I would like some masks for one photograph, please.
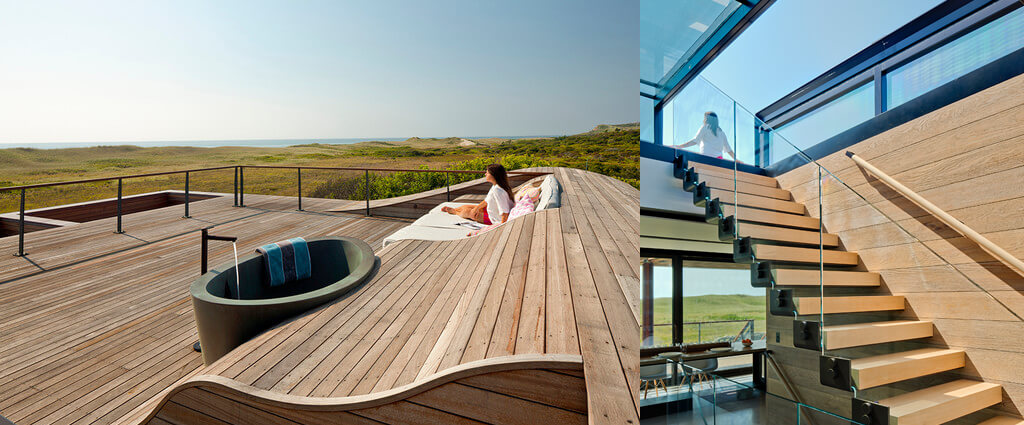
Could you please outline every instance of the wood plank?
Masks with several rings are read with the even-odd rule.
[[[933,326],[931,321],[886,321],[878,322],[826,326],[822,330],[826,349],[836,349],[914,339],[931,337],[933,333]]]
[[[783,246],[775,245],[753,244],[755,259],[759,261],[772,261],[802,263],[812,263],[816,264],[822,262],[829,265],[848,266],[853,266],[857,265],[859,260],[858,253],[852,252],[828,250],[820,251],[818,249]]]
[[[867,272],[826,270],[822,272],[817,270],[773,268],[771,272],[776,285],[783,286],[819,286],[823,282],[825,286],[876,287],[880,285],[880,277],[878,273]]]
[[[823,303],[820,297],[795,297],[793,301],[798,315],[852,313],[863,312],[886,311],[903,310],[905,301],[903,296],[887,296],[878,295],[874,296],[859,296],[825,297]],[[824,304],[824,311],[820,308]]]
[[[965,366],[966,358],[964,351],[957,349],[924,348],[915,350],[854,359],[851,362],[851,378],[858,389],[865,389],[900,381],[960,368]]]
[[[759,184],[746,182],[741,180],[733,181],[732,177],[720,177],[713,175],[702,175],[698,174],[698,180],[705,183],[708,187],[730,191],[736,190],[740,193],[743,193],[789,201],[792,199],[790,193],[786,190],[775,187],[770,187]]]
[[[749,207],[775,211],[798,215],[803,215],[805,212],[805,205],[794,202],[748,194],[740,193],[736,196],[731,190],[715,189],[709,189],[710,199],[714,199],[718,198],[723,204],[736,205],[737,203],[742,207]]]
[[[689,166],[695,169],[698,173],[722,178],[733,179],[735,170],[731,169],[714,166],[697,162],[689,162]],[[754,174],[741,171],[735,171],[735,178],[740,181],[751,183],[773,188],[778,187],[778,184],[775,178],[762,175]]]
[[[881,400],[879,403],[890,407],[890,423],[901,425],[919,425],[941,423],[958,418],[1001,402],[1002,395],[1001,387],[997,384],[968,380],[958,380],[945,384],[939,385]]]
[[[833,248],[838,246],[839,240],[837,235],[826,233],[820,233],[815,231],[799,230],[770,226],[766,226],[755,224],[749,224],[741,222],[738,227],[739,233],[741,237],[750,237],[755,239],[802,245],[819,245],[819,243],[826,247]]]

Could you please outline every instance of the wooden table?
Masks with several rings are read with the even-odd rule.
[[[755,388],[763,391],[766,387],[766,380],[764,372],[764,354],[766,351],[766,340],[759,340],[754,342],[751,347],[743,347],[740,342],[736,342],[732,343],[731,350],[718,352],[709,351],[691,352],[690,353],[684,352],[679,356],[679,360],[684,364],[689,361],[728,357],[751,354],[753,355],[752,373]],[[667,357],[660,357],[656,356],[641,359],[641,365],[647,365],[661,363],[668,361]],[[678,382],[676,368],[673,368],[673,383]]]

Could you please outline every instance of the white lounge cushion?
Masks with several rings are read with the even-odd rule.
[[[541,210],[561,207],[560,206],[560,202],[561,186],[557,179],[552,175],[547,175],[541,185],[540,196],[535,210]]]
[[[386,237],[383,242],[383,246],[402,240],[429,240],[433,241],[450,240],[465,238],[474,229],[469,227],[461,226],[457,223],[471,222],[470,220],[441,211],[443,207],[448,206],[453,208],[466,205],[476,205],[468,203],[445,202],[435,207],[411,224]],[[481,227],[485,226],[477,223]]]
[[[426,226],[409,225],[386,237],[383,242],[383,246],[387,246],[392,243],[403,240],[418,240],[439,241],[460,239],[467,237],[470,230],[462,227],[450,228]]]
[[[446,227],[458,227],[455,223],[470,221],[456,215],[443,212],[442,208],[446,206],[454,208],[467,205],[474,205],[476,204],[449,202],[445,202],[435,207],[415,221],[414,220],[413,225],[423,226]]]

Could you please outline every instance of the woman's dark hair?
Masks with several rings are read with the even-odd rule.
[[[508,178],[507,171],[502,165],[496,163],[487,166],[486,171],[492,175],[497,183],[498,186],[505,190],[510,199],[514,200]]]
[[[719,127],[718,122],[718,117],[716,113],[712,111],[707,111],[709,112],[705,112],[705,121],[712,130],[713,133],[716,137],[718,134]]]

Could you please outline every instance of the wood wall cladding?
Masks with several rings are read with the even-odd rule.
[[[932,320],[936,335],[928,340],[836,351],[830,354],[855,357],[929,346],[947,346],[967,350],[967,367],[956,371],[860,392],[863,397],[878,399],[961,377],[1003,384],[1003,402],[993,408],[951,423],[974,423],[997,412],[1021,416],[1024,405],[1024,278],[864,171],[840,151],[818,161],[836,175],[825,179],[822,189],[823,221],[826,231],[840,235],[842,246],[861,255],[859,269],[881,273],[883,282],[878,294],[905,295],[907,310],[889,315],[826,316],[826,325],[854,321],[912,318]],[[847,148],[1018,257],[1024,258],[1024,74]],[[802,390],[803,402],[848,416],[851,394],[819,385],[816,352],[792,347],[792,318],[770,317],[768,321],[769,348],[791,381]],[[806,165],[777,177],[781,187],[791,191],[795,200],[804,203],[811,215],[818,216],[818,186],[815,167]],[[769,392],[788,395],[773,371],[769,370]],[[791,423],[796,414],[794,408],[782,409],[774,423]],[[817,290],[799,290],[797,295],[814,296]],[[835,179],[853,187],[855,193]],[[777,332],[781,343],[774,343]]]
[[[341,404],[333,406],[328,403],[312,403],[303,408],[302,401],[284,404],[285,399],[267,400],[251,394],[239,394],[214,385],[199,385],[186,388],[173,394],[146,423],[186,425],[199,424],[381,424],[476,424],[483,423],[530,424],[544,422],[575,424],[587,424],[587,398],[585,381],[579,369],[527,369],[483,373],[443,383],[395,400],[379,403],[360,401],[352,409]]]

